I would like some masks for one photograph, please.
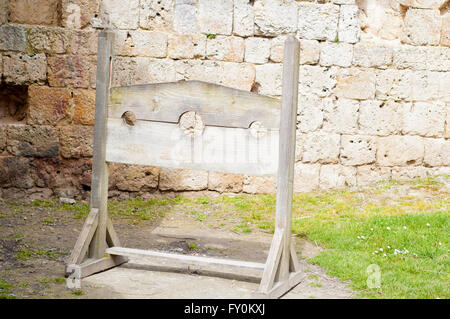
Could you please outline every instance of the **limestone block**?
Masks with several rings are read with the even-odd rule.
[[[448,103],[450,102],[450,72],[436,72],[438,73],[433,73],[433,75],[437,75],[439,79],[439,99]]]
[[[38,54],[31,56],[19,53],[15,54],[8,54],[3,56],[3,75],[6,82],[17,84],[23,84],[35,82],[39,82],[44,81],[47,77],[47,61],[46,57],[44,53]]]
[[[0,157],[0,185],[7,188],[12,187],[16,187],[20,189],[31,189],[34,185],[33,177],[31,173],[31,160],[27,158],[23,157]],[[13,188],[14,192],[19,191]],[[5,194],[2,195],[6,198]]]
[[[444,134],[444,138],[449,139],[450,137],[450,103],[446,103],[445,106],[446,118],[445,123]]]
[[[0,154],[2,154],[6,148],[7,139],[6,134],[7,130],[7,126],[5,125],[0,125]]]
[[[59,138],[60,142],[60,153],[62,157],[67,158],[73,158],[92,157],[93,153],[94,129],[93,127],[83,126],[62,126],[60,129],[60,134]]]
[[[356,100],[341,98],[336,100],[331,98],[327,98],[324,102],[324,122],[323,127],[324,131],[329,132],[343,134],[353,134],[357,132],[358,128],[358,114],[360,103]]]
[[[337,81],[336,77],[337,77],[338,70],[335,66],[329,67],[312,66],[306,65],[301,65],[299,73],[299,91],[304,94],[308,94],[312,93],[317,95],[321,97],[325,97],[330,95],[336,85]]]
[[[308,132],[312,132],[318,130],[322,126],[324,117],[324,110],[323,103],[322,99],[313,94],[305,95],[299,94],[298,101],[297,129],[301,132],[307,133]]]
[[[373,99],[375,96],[375,91],[376,75],[373,69],[347,68],[349,69],[340,69],[337,75],[337,84],[335,90],[336,96],[345,98],[354,99]]]
[[[121,191],[126,191],[133,192],[155,190],[158,186],[158,181],[160,169],[156,167],[135,165],[129,165],[114,163],[110,164],[109,188],[116,188]]]
[[[255,34],[274,37],[281,34],[294,33],[297,31],[298,12],[297,3],[293,0],[256,0],[253,5],[255,26]]]
[[[406,12],[405,19],[405,23],[403,33],[401,40],[405,43],[415,45],[439,45],[441,35],[440,34],[441,25],[440,12],[439,10],[433,10],[415,9],[411,8]]]
[[[225,62],[222,64],[221,71],[220,84],[230,87],[246,91],[250,91],[254,85],[256,74],[255,65],[248,63],[243,63]]]
[[[0,25],[5,24],[8,22],[9,10],[9,0],[0,0]]]
[[[358,19],[358,11],[359,9],[357,5],[341,5],[339,18],[338,29],[338,37],[339,41],[350,43],[355,43],[359,41],[361,30],[360,25]]]
[[[172,31],[173,27],[175,0],[140,0],[139,9],[139,24],[141,28],[156,31]]]
[[[116,32],[115,51],[115,55],[134,56],[155,57],[162,58],[167,56],[167,34],[162,32],[156,31],[157,32],[137,30],[139,31],[120,31]]]
[[[105,16],[111,27],[119,29],[133,30],[139,28],[139,0],[130,0],[126,1],[120,0],[104,0],[101,2],[102,8],[102,12]]]
[[[208,172],[204,171],[197,171],[182,169],[176,169],[162,168],[160,172],[159,189],[162,190],[185,191],[194,190],[203,190],[207,188],[208,184]]]
[[[282,64],[266,64],[262,65],[255,65],[256,75],[255,82],[256,82],[259,94],[276,96],[282,94],[282,78],[283,68]]]
[[[428,169],[424,167],[420,166],[411,167],[396,167],[392,168],[392,179],[395,180],[409,180],[419,178],[423,178],[427,176]]]
[[[340,159],[342,164],[347,165],[351,165],[356,166],[375,163],[376,159],[376,149],[375,140],[373,137],[364,135],[343,135],[341,141],[341,146]]]
[[[85,30],[75,30],[70,33],[70,43],[69,50],[70,54],[75,55],[97,55],[98,34],[98,30],[83,31]],[[119,32],[116,32],[116,42],[118,39]],[[115,54],[119,54],[116,51]]]
[[[337,165],[322,165],[320,171],[320,188],[325,190],[335,188],[339,188],[351,186],[356,186],[356,167]]]
[[[75,124],[88,125],[94,125],[95,101],[96,93],[95,95],[95,90],[83,89],[79,90],[73,90],[73,108],[74,106],[73,122]]]
[[[301,38],[321,40],[335,41],[338,35],[337,31],[339,18],[339,6],[332,4],[320,4],[305,2],[298,3],[299,8],[298,25],[298,31]]]
[[[387,137],[380,137],[377,141],[377,164],[383,166],[396,166],[421,165],[424,157],[424,147],[423,138],[416,136],[389,136]]]
[[[405,104],[392,101],[384,101],[371,100],[367,101],[362,101],[359,110],[359,131],[361,134],[385,136],[393,134],[397,134],[401,132],[402,122],[404,109]]]
[[[267,63],[271,52],[271,40],[264,38],[260,38],[252,37],[245,40],[245,61],[250,63],[261,64]]]
[[[58,21],[58,0],[9,0],[9,9],[10,13],[9,17],[9,21],[13,23],[24,24],[49,25],[57,25]]]
[[[438,9],[445,4],[446,0],[398,0],[398,2],[404,6],[416,8],[431,9]]]
[[[195,34],[198,30],[197,14],[196,1],[194,0],[175,0],[174,25],[174,29],[176,33],[183,34]]]
[[[228,174],[217,172],[209,172],[208,181],[208,189],[211,190],[217,191],[222,193],[227,192],[238,193],[243,190],[243,184],[244,176],[237,174]]]
[[[354,45],[353,58],[353,65],[368,68],[375,68],[386,69],[391,65],[393,57],[393,51],[392,47],[387,46],[383,46],[373,43],[361,42]]]
[[[434,139],[426,138],[425,141],[425,146],[424,165],[433,167],[438,166],[450,166],[450,140],[440,139]]]
[[[450,72],[450,47],[433,47],[429,46],[431,47],[426,47],[427,53],[427,69],[431,71],[441,71]]]
[[[48,79],[50,86],[61,87],[72,85],[76,87],[86,88],[90,85],[89,72],[90,65],[87,57],[76,55],[66,55],[62,56],[53,56],[48,58]]]
[[[404,112],[402,132],[404,134],[425,136],[426,137],[442,137],[444,132],[444,127],[446,112],[445,107],[445,103],[437,101],[432,102],[421,102],[409,103],[407,108]]]
[[[393,64],[394,68],[399,69],[404,69],[423,70],[427,69],[427,65],[428,61],[427,52],[428,52],[426,47],[420,47],[407,45],[403,45],[398,47],[393,50]]]
[[[190,59],[196,57],[205,57],[206,53],[206,37],[203,35],[184,35],[170,34],[168,41],[168,56],[173,59]]]
[[[200,32],[207,34],[212,34],[231,35],[232,31],[233,23],[233,1],[223,0],[199,0],[198,5],[198,21]]]
[[[442,18],[441,34],[440,43],[442,46],[446,46],[449,47],[450,45],[450,13],[447,12]]]
[[[319,41],[315,40],[300,39],[300,64],[317,64],[319,61],[320,53],[321,49]],[[272,43],[270,61],[278,63],[283,62],[284,54],[284,47],[286,36],[280,36],[272,39]]]
[[[272,193],[276,193],[276,176],[245,176],[243,184],[243,192],[246,193],[255,194]]]
[[[35,126],[20,124],[13,124],[8,126],[6,130],[7,138],[7,149],[9,153],[16,156],[35,157],[41,158],[44,157],[58,157],[59,143],[57,129],[49,126],[43,126],[39,125]]]
[[[340,134],[332,134],[324,132],[318,132],[314,132],[306,134],[305,141],[303,147],[303,153],[302,162],[307,163],[338,163],[339,154],[340,148]]]
[[[412,82],[413,75],[411,70],[402,70],[388,69],[378,71],[376,75],[376,90],[375,94],[376,98],[381,100],[392,99],[397,100],[406,99],[410,98],[411,94]]]
[[[331,2],[335,4],[339,4],[350,5],[355,4],[356,0],[332,0]]]
[[[243,39],[239,37],[216,36],[215,38],[211,39],[207,39],[206,48],[206,52],[207,58],[217,60],[233,62],[242,62],[244,57],[245,43]]]
[[[424,101],[438,99],[440,98],[441,80],[441,74],[445,74],[438,72],[420,71],[416,71],[412,73],[411,82],[411,93],[410,97],[405,98],[409,100],[420,101]]]
[[[377,183],[377,182],[389,180],[391,179],[391,167],[379,167],[375,165],[365,165],[357,167],[357,186],[363,186]]]
[[[28,124],[51,125],[66,124],[71,121],[72,115],[72,107],[71,90],[66,88],[57,88],[35,85],[31,85],[28,89],[28,105],[29,109],[27,122]]]
[[[320,164],[311,164],[295,163],[294,176],[293,189],[295,193],[303,192],[309,192],[317,190],[319,188]]]
[[[347,67],[351,66],[353,57],[353,46],[347,43],[321,42],[320,63],[321,66],[329,66],[334,65],[343,67]]]
[[[254,17],[253,8],[250,0],[234,0],[233,21],[233,34],[244,37],[253,36],[254,32]]]
[[[196,80],[219,84],[243,90],[250,91],[255,81],[255,68],[252,64],[246,63],[222,62],[218,61],[196,60],[181,60],[176,62],[176,80],[186,79],[187,80]]]
[[[7,51],[24,51],[26,47],[26,31],[25,27],[16,25],[8,25],[0,25],[0,50]]]
[[[114,64],[113,81],[113,86],[121,86],[139,84],[147,84],[163,82],[171,82],[176,80],[175,63],[173,60],[163,59],[157,59],[145,57],[128,58],[126,57],[117,57]]]
[[[62,26],[71,29],[81,29],[90,25],[91,19],[96,18],[100,12],[99,13],[100,5],[100,0],[61,0],[61,18]]]
[[[59,54],[66,53],[67,47],[69,42],[68,37],[68,32],[61,28],[37,27],[28,29],[28,44],[30,45],[30,49],[34,52],[43,52],[53,54]]]

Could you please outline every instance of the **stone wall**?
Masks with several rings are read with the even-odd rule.
[[[298,129],[295,181],[295,192],[368,184],[383,179],[402,179],[450,172],[450,16],[448,0],[346,0],[314,1],[268,0],[0,0],[0,198],[46,198],[52,196],[86,198],[89,192],[93,133],[97,34],[105,24],[117,30],[114,67],[114,86],[182,80],[202,80],[280,98],[284,36],[295,34],[301,41]],[[161,192],[203,191],[259,193],[275,191],[275,180],[270,177],[255,177],[113,164],[111,168],[110,196],[152,196]]]

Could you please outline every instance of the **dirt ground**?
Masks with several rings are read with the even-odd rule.
[[[187,274],[152,273],[167,281],[181,281],[192,286],[192,293],[183,295],[174,291],[171,295],[169,287],[159,286],[161,292],[148,295],[144,290],[141,295],[132,292],[137,288],[129,286],[130,280],[138,282],[140,278],[149,278],[147,270],[132,269],[126,264],[113,270],[98,274],[83,280],[82,291],[72,291],[66,288],[64,277],[65,261],[71,250],[81,229],[84,219],[74,218],[74,212],[14,203],[0,202],[0,283],[3,283],[2,297],[21,298],[202,298],[213,297],[215,291],[222,290],[222,294],[215,297],[234,298],[247,298],[250,291],[258,286],[254,283],[242,282],[225,279]],[[173,212],[154,221],[143,221],[135,225],[122,218],[113,218],[114,224],[123,246],[144,249],[154,249],[168,252],[219,257],[249,261],[264,262],[268,252],[272,235],[262,230],[248,234],[221,229],[214,229],[214,225],[206,225],[197,223],[181,212]],[[351,298],[354,294],[345,283],[326,275],[324,270],[309,264],[302,259],[318,254],[322,249],[305,240],[295,239],[301,265],[305,272],[305,280],[290,293],[285,298]],[[113,278],[122,278],[122,281],[111,281]],[[207,294],[207,288],[211,289],[211,295]],[[233,290],[242,292],[234,295]]]

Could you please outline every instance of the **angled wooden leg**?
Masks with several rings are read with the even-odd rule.
[[[275,234],[274,238],[258,293],[257,297],[264,297],[275,298],[281,296],[296,285],[303,276],[300,272],[297,258],[291,242],[291,227],[294,171],[295,153],[295,147],[298,94],[299,58],[299,41],[290,35],[285,42],[284,55],[283,80],[283,89],[279,143],[279,161],[277,187],[277,199],[275,229]]]
[[[96,91],[95,119],[94,138],[94,147],[90,204],[91,211],[87,219],[70,257],[67,263],[66,275],[69,275],[76,271],[80,279],[94,273],[102,271],[118,265],[129,260],[125,257],[117,256],[107,256],[105,253],[107,247],[120,246],[120,242],[116,233],[108,216],[107,207],[108,183],[108,165],[105,160],[106,154],[106,131],[107,109],[111,80],[111,64],[113,53],[114,33],[109,30],[104,30],[99,34],[98,43],[98,57]],[[84,260],[87,254],[89,258]]]

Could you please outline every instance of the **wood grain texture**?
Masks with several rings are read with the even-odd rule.
[[[111,76],[111,64],[113,55],[114,39],[114,32],[106,29],[99,34],[98,41],[98,53],[97,64],[96,87],[95,120],[93,158],[91,190],[90,207],[99,209],[98,226],[93,239],[89,248],[89,257],[98,259],[103,257],[106,246],[107,201],[108,187],[108,167],[105,161],[106,147],[106,133],[107,103],[109,99]]]
[[[279,100],[254,93],[235,89],[219,85],[197,81],[181,81],[173,82],[112,88],[108,113],[108,118],[119,118],[127,111],[132,111],[138,120],[146,120],[178,123],[180,116],[187,111],[195,111],[201,116],[205,125],[227,127],[248,128],[253,121],[261,122],[265,128],[278,129],[280,122],[280,111],[281,105]]]
[[[164,167],[215,171],[227,173],[237,173],[251,175],[263,175],[276,173],[278,162],[278,145],[279,137],[277,130],[266,131],[261,134],[253,134],[251,130],[247,129],[206,126],[201,135],[187,135],[177,124],[146,121],[137,121],[134,126],[129,126],[121,119],[108,119],[107,128],[106,161],[113,162]]]

